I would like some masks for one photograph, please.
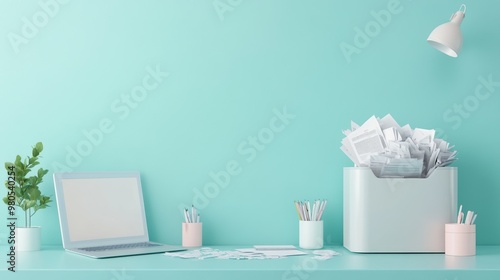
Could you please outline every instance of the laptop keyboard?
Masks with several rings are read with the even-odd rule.
[[[151,243],[147,242],[144,242],[140,243],[122,244],[114,245],[102,246],[92,247],[80,248],[80,250],[89,251],[87,252],[103,251],[112,250],[123,249],[140,248],[144,248],[160,246],[160,244]]]

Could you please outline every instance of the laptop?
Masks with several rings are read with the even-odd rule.
[[[66,251],[94,258],[104,258],[135,255],[179,251],[186,250],[180,246],[167,245],[153,242],[149,240],[140,176],[140,172],[68,172],[64,173],[54,173],[53,177],[63,246]]]

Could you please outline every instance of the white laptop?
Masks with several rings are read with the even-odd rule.
[[[67,173],[54,173],[53,177],[62,237],[63,248],[67,251],[95,258],[103,258],[134,255],[178,251],[185,250],[181,247],[156,243],[149,240],[140,176],[139,172],[71,172]]]

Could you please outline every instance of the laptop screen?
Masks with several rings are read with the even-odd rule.
[[[56,193],[64,245],[75,244],[86,246],[110,244],[117,244],[130,241],[140,241],[135,239],[147,238],[147,232],[139,173],[113,173],[57,173],[53,175],[56,187]]]

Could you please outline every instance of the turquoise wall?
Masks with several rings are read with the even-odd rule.
[[[182,216],[179,209],[194,202],[199,206],[204,221],[204,244],[298,244],[298,224],[293,200],[326,198],[329,202],[324,216],[326,243],[342,244],[342,168],[353,164],[339,149],[343,129],[348,128],[351,120],[361,123],[373,115],[382,116],[389,112],[402,124],[437,129],[439,136],[454,144],[459,154],[459,203],[478,212],[477,239],[479,244],[500,244],[500,179],[497,175],[500,104],[500,25],[496,19],[500,1],[470,1],[462,27],[465,41],[459,59],[450,58],[431,48],[425,40],[433,28],[449,19],[462,2],[393,0],[355,1],[255,1],[233,0],[179,1],[25,1],[5,0],[0,3],[0,74],[1,112],[0,160],[12,161],[16,154],[26,155],[37,141],[45,143],[42,164],[51,171],[141,170],[151,238],[163,242],[180,244]],[[51,208],[37,214],[33,223],[43,226],[43,244],[61,244],[56,206],[54,202]],[[47,176],[42,188],[48,195],[54,195],[51,176]],[[8,229],[0,226],[0,242],[5,243]],[[6,221],[7,208],[0,211],[0,221]]]

